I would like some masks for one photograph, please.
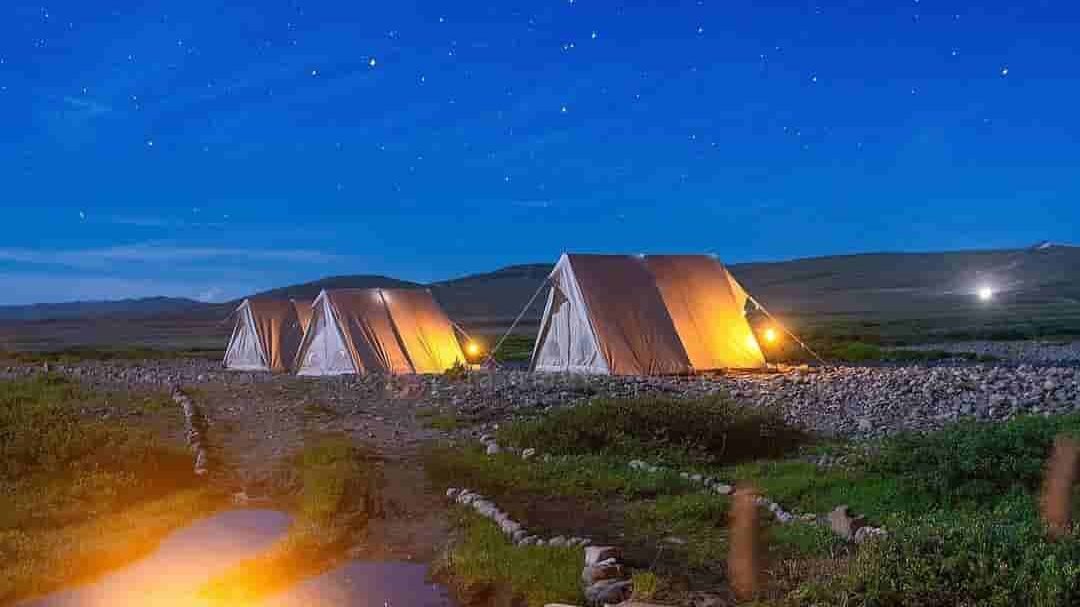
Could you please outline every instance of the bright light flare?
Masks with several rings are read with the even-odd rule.
[[[985,285],[978,287],[976,294],[980,301],[987,302],[993,299],[994,295],[994,290],[990,286]]]
[[[481,350],[480,346],[476,343],[471,341],[466,344],[466,352],[469,356],[474,357],[480,354]]]
[[[776,342],[779,338],[779,335],[775,328],[769,327],[764,331],[763,335],[766,342],[771,344]]]

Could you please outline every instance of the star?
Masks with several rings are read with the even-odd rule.
[[[312,69],[311,72],[311,76],[313,77],[317,77],[318,75],[318,70],[316,69]]]
[[[79,211],[79,216],[80,220],[85,220],[86,218],[86,213],[83,211]]]
[[[818,81],[818,77],[815,73],[814,75],[812,75],[810,79],[812,83],[817,83]]]
[[[146,142],[146,146],[148,147],[152,147],[154,146],[154,142],[153,139],[147,139]]]
[[[562,114],[563,113],[567,113],[568,112],[568,108],[566,105],[562,105],[560,110]]]
[[[373,55],[369,60],[368,65],[372,68],[376,67],[377,63],[376,59]]]
[[[594,40],[598,38],[598,32],[594,30],[591,33],[590,38]]]
[[[1005,67],[1002,67],[1000,73],[1003,78],[1009,74],[1009,69],[1007,66],[1003,66]]]

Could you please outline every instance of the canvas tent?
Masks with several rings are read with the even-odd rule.
[[[430,291],[421,289],[342,289],[323,291],[314,302],[309,327],[298,354],[296,367],[298,374],[312,376],[366,373],[438,373],[465,359],[451,322],[435,301]]]
[[[303,333],[306,333],[312,316],[312,308],[311,304],[302,302],[292,299],[291,301],[295,309]]]
[[[749,296],[716,258],[698,255],[646,256],[563,254],[549,277],[550,290],[532,360],[533,370],[626,375],[671,374],[722,368],[757,368],[765,365],[764,357],[743,311]]]
[[[256,298],[244,300],[235,312],[236,321],[224,360],[226,368],[236,370],[285,372],[289,371],[303,336],[303,329],[293,302],[286,300]]]

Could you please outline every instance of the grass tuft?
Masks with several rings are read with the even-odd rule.
[[[489,596],[505,589],[522,598],[529,607],[539,607],[551,603],[583,603],[580,577],[583,555],[580,547],[516,546],[509,542],[495,524],[471,512],[457,509],[454,522],[458,536],[435,566],[436,575],[457,589],[458,594],[466,598],[477,598]]]
[[[761,458],[781,457],[809,439],[805,432],[788,424],[775,412],[744,408],[722,398],[714,397],[699,399],[638,398],[634,399],[596,399],[584,405],[560,410],[537,419],[515,423],[499,433],[505,443],[522,447],[542,447],[545,452],[564,455],[599,454],[627,459],[640,456],[659,457],[681,464],[725,464]]]

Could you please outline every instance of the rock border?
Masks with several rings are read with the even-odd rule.
[[[172,389],[172,400],[182,408],[185,417],[187,443],[194,454],[194,473],[199,476],[207,475],[208,470],[208,457],[206,445],[206,434],[208,426],[207,419],[201,410],[191,398],[177,386]]]

